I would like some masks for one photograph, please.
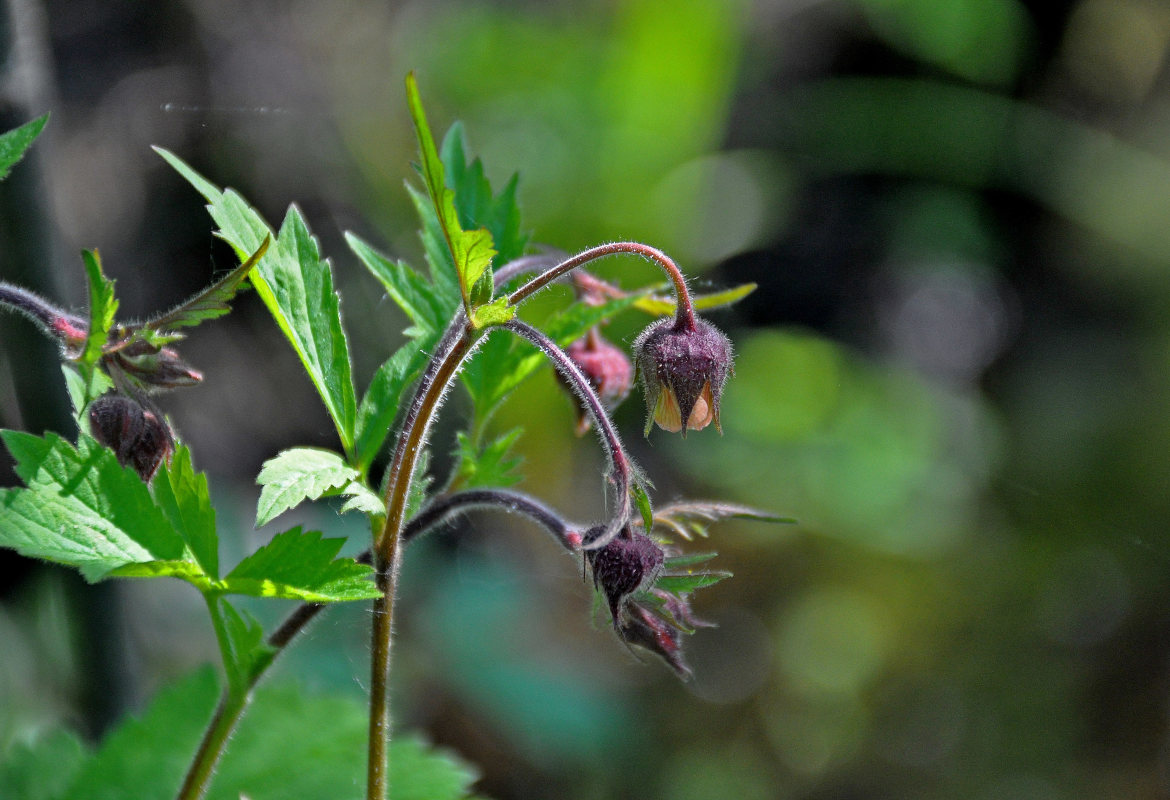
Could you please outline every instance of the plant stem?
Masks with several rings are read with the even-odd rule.
[[[675,262],[659,249],[636,242],[616,242],[602,245],[580,252],[534,278],[512,293],[508,298],[511,305],[516,305],[561,276],[589,262],[605,256],[623,253],[635,254],[653,261],[666,272],[674,284],[677,304],[676,323],[680,329],[695,329],[693,306],[685,279]]]
[[[373,546],[376,582],[381,594],[373,603],[373,620],[371,636],[371,682],[367,780],[367,800],[384,800],[388,795],[387,752],[390,735],[388,692],[396,588],[401,564],[401,536],[410,487],[417,460],[424,448],[434,415],[440,406],[443,396],[464,360],[472,351],[479,336],[463,315],[459,315],[438,346],[417,387],[396,446],[383,499],[386,510],[385,522]]]
[[[602,402],[588,380],[582,373],[576,363],[548,336],[534,327],[518,319],[514,319],[501,326],[532,343],[544,354],[580,398],[596,429],[610,464],[610,479],[615,485],[618,492],[615,513],[603,532],[585,545],[587,549],[602,548],[619,533],[629,520],[630,512],[630,483],[633,477],[633,466],[609,417]]]
[[[178,795],[178,800],[197,800],[205,794],[213,771],[223,751],[227,741],[248,703],[248,693],[241,695],[229,690],[222,697],[209,726],[206,730]]]

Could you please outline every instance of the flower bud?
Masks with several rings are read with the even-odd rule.
[[[620,611],[627,597],[641,588],[652,584],[663,567],[665,557],[661,548],[646,535],[626,529],[605,546],[596,550],[586,551],[592,568],[595,585],[600,587],[606,596],[615,625],[619,627]]]
[[[619,629],[619,634],[627,643],[639,646],[658,655],[666,661],[680,678],[687,679],[692,676],[692,671],[683,658],[679,629],[674,627],[648,609],[640,605],[633,605],[628,619],[623,621]]]
[[[587,335],[569,345],[566,351],[568,356],[580,369],[595,391],[607,411],[615,409],[629,393],[633,379],[633,368],[625,353],[600,335],[597,328],[592,328]],[[581,436],[590,428],[590,419],[587,413],[582,409],[576,431]]]
[[[88,414],[92,436],[101,444],[113,450],[121,466],[131,466],[144,481],[149,481],[164,458],[169,458],[174,448],[174,440],[169,427],[156,412],[146,408],[131,397],[115,393],[109,393],[94,400],[90,405]]]
[[[654,323],[641,333],[634,344],[635,358],[646,401],[648,415],[645,430],[647,436],[654,422],[669,432],[700,430],[713,422],[720,432],[720,398],[732,364],[732,351],[728,338],[710,323],[698,318],[694,318],[694,327],[686,327],[670,317]]]

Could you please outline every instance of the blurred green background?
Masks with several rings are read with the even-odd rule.
[[[734,338],[739,359],[724,401],[724,433],[640,437],[641,397],[634,395],[616,416],[663,501],[683,496],[737,500],[798,518],[799,526],[721,523],[711,542],[736,577],[698,595],[698,613],[720,624],[686,643],[698,678],[685,686],[658,663],[640,664],[589,616],[590,592],[571,560],[524,522],[482,514],[408,553],[395,675],[396,719],[478,763],[483,793],[499,798],[960,798],[1038,800],[1170,797],[1170,68],[1170,7],[1159,0],[957,0],[473,2],[10,0],[4,4],[3,129],[52,110],[47,132],[0,190],[0,275],[83,307],[79,248],[98,247],[130,317],[171,306],[233,264],[194,193],[148,147],[164,145],[277,220],[296,201],[333,261],[360,384],[398,343],[405,323],[342,243],[346,229],[418,265],[422,254],[406,192],[415,150],[401,85],[414,68],[436,130],[459,118],[497,186],[515,171],[532,240],[569,250],[619,238],[647,241],[677,256],[699,288],[757,281],[757,293],[712,318]],[[98,585],[0,553],[0,746],[64,721],[95,736],[162,684],[215,654],[196,593],[174,586]],[[203,386],[164,397],[165,408],[211,478],[225,537],[242,554],[278,529],[252,530],[258,466],[287,445],[333,445],[327,416],[255,297],[244,297],[231,317],[193,333],[183,353],[208,375]],[[580,520],[597,513],[601,463],[594,441],[572,438],[573,407],[544,373],[506,407],[497,425],[525,425],[526,488]],[[21,319],[0,318],[0,425],[67,430],[55,354]],[[334,608],[279,665],[311,686],[362,695],[367,678],[365,608]],[[362,527],[325,506],[280,520],[305,522],[363,545]],[[599,271],[629,287],[658,279],[642,262],[613,260]],[[646,319],[623,318],[607,334],[628,344]],[[444,452],[462,406],[454,399],[437,436]],[[5,454],[0,482],[15,482]]]

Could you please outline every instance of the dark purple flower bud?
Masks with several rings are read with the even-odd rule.
[[[117,365],[146,390],[159,389],[169,389],[194,385],[202,381],[204,375],[182,359],[173,347],[158,347],[144,341],[140,341],[109,356],[116,361]]]
[[[633,379],[633,366],[623,351],[602,337],[597,328],[592,328],[586,336],[572,343],[566,351],[571,360],[578,366],[593,388],[607,411],[615,409],[629,393]],[[585,434],[590,428],[590,418],[583,409],[576,429],[579,436]]]
[[[680,631],[650,610],[640,605],[632,604],[628,618],[619,626],[619,633],[627,643],[639,646],[661,656],[682,679],[689,679],[692,675],[691,670],[683,658]]]
[[[92,436],[101,444],[113,450],[121,466],[131,466],[144,481],[149,481],[164,458],[169,458],[174,448],[174,439],[169,427],[156,412],[145,407],[132,398],[117,393],[109,393],[94,400],[90,405],[88,414]]]
[[[654,422],[669,432],[700,430],[713,422],[720,432],[720,398],[732,365],[732,353],[730,341],[723,333],[706,321],[695,317],[693,328],[671,317],[654,323],[641,333],[634,344],[635,358],[646,401],[648,414],[645,430],[647,435]]]
[[[665,557],[662,549],[646,535],[634,532],[627,528],[604,547],[586,552],[593,571],[595,585],[600,587],[606,596],[614,622],[618,628],[621,608],[627,597],[641,588],[652,584],[662,569]]]

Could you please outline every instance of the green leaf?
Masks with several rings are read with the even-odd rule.
[[[482,328],[506,323],[516,315],[516,308],[508,304],[507,297],[501,297],[494,301],[481,304],[475,307],[472,313],[472,322],[478,328]]]
[[[275,536],[269,543],[239,563],[220,584],[219,589],[226,593],[265,597],[276,597],[322,603],[366,599],[378,596],[378,591],[371,579],[372,567],[358,563],[351,558],[335,558],[345,541],[339,538],[325,539],[319,531],[302,532],[300,526]]]
[[[408,183],[405,186],[419,216],[421,224],[420,235],[429,269],[432,287],[452,313],[462,305],[462,297],[458,275],[436,211],[428,195]]]
[[[456,456],[458,460],[454,480],[455,484],[462,489],[487,486],[506,487],[519,483],[523,476],[516,472],[523,460],[511,454],[511,449],[524,430],[516,428],[499,437],[482,448],[478,448],[469,436],[461,431],[457,435]]]
[[[88,333],[84,349],[77,360],[86,365],[96,364],[108,339],[118,303],[114,296],[114,283],[105,277],[102,271],[99,252],[95,251],[83,250],[82,257],[88,281],[90,301]]]
[[[449,303],[420,275],[404,263],[391,261],[377,252],[372,247],[355,235],[347,232],[346,240],[355,254],[384,287],[389,295],[414,324],[416,330],[408,331],[406,335],[437,334],[444,330],[458,303]]]
[[[208,800],[282,800],[343,800],[360,797],[365,780],[365,760],[354,755],[364,751],[368,722],[366,705],[349,696],[315,694],[288,683],[258,688],[217,769],[207,796]],[[188,763],[215,708],[221,690],[213,669],[204,668],[159,692],[140,717],[124,720],[102,743],[97,753],[89,756],[73,736],[59,732],[36,742],[31,757],[18,762],[17,767],[33,766],[39,779],[18,783],[0,784],[0,797],[27,800],[170,800],[178,794]],[[393,800],[468,800],[476,771],[458,758],[423,744],[415,735],[397,735],[388,748]],[[9,786],[28,787],[28,791],[3,792]],[[13,773],[0,769],[0,781]]]
[[[89,377],[84,376],[81,367],[72,363],[67,362],[62,364],[62,370],[64,374],[67,391],[69,395],[75,418],[81,421],[83,413],[90,402],[113,388],[112,382],[103,370],[90,368],[85,370]]]
[[[433,479],[429,473],[430,461],[430,449],[422,451],[416,461],[408,494],[403,519],[409,519],[416,515],[426,502]]]
[[[218,624],[224,635],[224,657],[229,683],[238,695],[242,695],[256,678],[271,662],[277,653],[276,649],[265,643],[263,627],[251,614],[241,614],[226,598],[216,597],[212,613],[219,615]]]
[[[341,506],[340,513],[347,513],[351,511],[357,511],[373,517],[384,517],[385,509],[382,499],[366,485],[357,481],[353,481],[343,489],[340,493],[350,498]]]
[[[339,454],[325,449],[304,447],[286,450],[264,463],[256,482],[263,487],[258,504],[256,526],[260,527],[285,511],[298,505],[305,500],[316,500],[332,489],[342,487],[358,476],[358,471],[347,464]]]
[[[270,248],[249,275],[250,281],[296,352],[323,401],[336,427],[346,453],[352,450],[356,400],[352,382],[347,342],[341,325],[339,299],[334,291],[328,262],[321,260],[316,244],[296,207],[291,206],[274,247]],[[264,219],[234,190],[221,190],[171,153],[156,147],[156,151],[207,199],[209,212],[219,228],[219,235],[233,247],[242,261],[255,252],[272,233]]]
[[[491,234],[486,228],[469,231],[463,230],[455,205],[455,192],[445,186],[445,167],[440,159],[425,115],[414,74],[410,72],[406,79],[407,100],[419,143],[421,158],[421,170],[428,193],[435,209],[444,238],[450,251],[458,278],[464,305],[470,319],[474,320],[473,311],[476,306],[472,299],[472,290],[485,272],[490,276],[490,265],[496,253]]]
[[[155,504],[146,484],[131,469],[120,466],[113,452],[84,435],[76,448],[51,431],[43,438],[22,432],[2,431],[0,435],[16,460],[16,471],[29,487],[0,490],[0,545],[30,556],[79,568],[88,581],[96,581],[123,564],[183,559],[185,546],[182,538]]]
[[[366,767],[364,757],[354,756],[365,752],[368,729],[368,710],[358,699],[349,696],[312,694],[291,684],[260,688],[246,717],[242,720],[218,769],[207,800],[277,800],[285,797],[300,800],[337,800],[362,797]],[[390,800],[462,800],[468,797],[476,777],[474,769],[455,757],[424,745],[417,736],[396,735],[389,747]]]
[[[355,449],[358,468],[363,474],[367,471],[383,445],[395,421],[406,390],[421,374],[426,365],[435,342],[435,336],[424,339],[415,339],[404,345],[379,367],[359,406],[356,425],[356,444]]]
[[[219,692],[213,669],[205,668],[158,693],[141,717],[124,720],[102,743],[96,754],[82,766],[62,800],[77,798],[88,800],[169,800],[177,795],[187,766],[199,743],[204,727],[211,718]]]
[[[218,578],[218,542],[215,511],[211,503],[206,475],[194,471],[189,449],[179,445],[169,464],[164,460],[154,478],[151,487],[155,502],[185,542],[196,562],[211,580]]]
[[[64,798],[76,774],[89,755],[79,738],[72,733],[64,730],[43,733],[31,742],[18,742],[12,745],[0,761],[0,797],[24,800],[58,800]]]
[[[635,481],[631,486],[631,494],[640,513],[642,518],[644,528],[647,532],[651,529],[654,517],[653,508],[648,494],[644,487],[640,483]]]
[[[516,199],[518,176],[514,174],[499,195],[493,195],[482,164],[478,158],[469,164],[465,153],[466,143],[462,122],[454,122],[445,136],[440,151],[441,160],[446,170],[447,185],[453,189],[459,218],[464,228],[484,227],[491,233],[494,246],[498,251],[495,264],[504,264],[523,255],[529,237],[521,231],[521,215]]]
[[[773,513],[738,504],[708,501],[686,501],[667,505],[657,509],[654,515],[654,524],[667,528],[683,539],[689,540],[696,535],[706,537],[709,523],[725,519],[734,518],[784,524],[794,524],[796,519],[778,516]]]
[[[733,288],[712,293],[692,295],[692,306],[697,311],[709,310],[726,306],[737,302],[752,293],[758,286],[754,283],[746,283]],[[677,305],[673,297],[667,298],[659,296],[647,296],[639,299],[635,302],[635,307],[642,311],[658,316],[667,316],[675,313]]]
[[[664,575],[655,580],[655,587],[668,592],[678,595],[684,594],[713,585],[731,576],[730,572],[723,571],[698,573],[691,575]]]
[[[709,561],[717,556],[717,553],[710,552],[675,556],[671,556],[666,558],[664,562],[664,569],[668,572],[676,571],[684,568],[688,568]]]
[[[141,326],[141,330],[163,332],[182,327],[193,327],[204,321],[226,315],[230,310],[230,302],[237,292],[245,279],[268,249],[272,238],[266,237],[258,249],[238,267],[216,283],[191,298],[171,311],[147,321]],[[153,343],[162,344],[176,336],[152,338]]]
[[[0,180],[4,179],[12,168],[24,155],[27,150],[43,129],[50,115],[46,114],[1,135],[0,136]]]

